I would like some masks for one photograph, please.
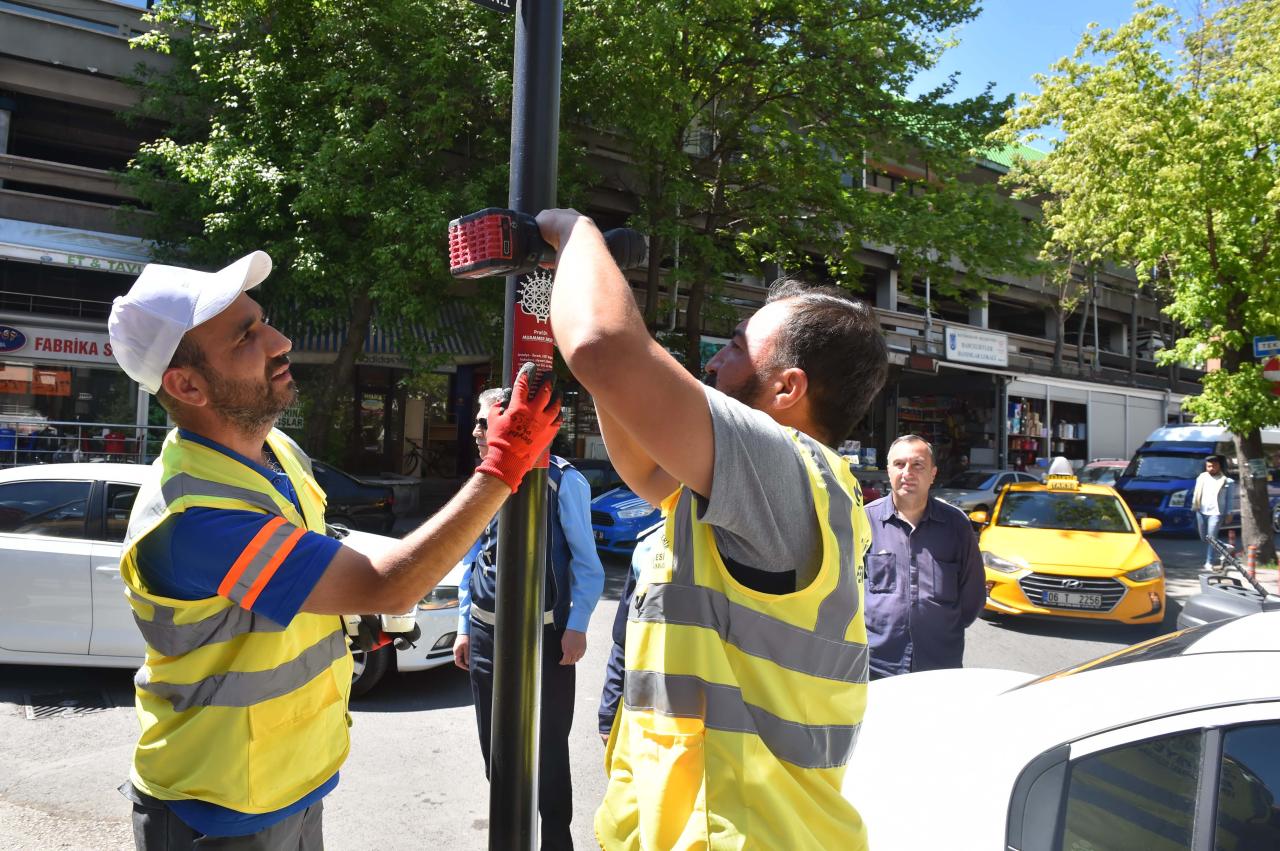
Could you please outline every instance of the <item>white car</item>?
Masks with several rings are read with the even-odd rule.
[[[957,669],[904,675],[870,683],[866,713],[843,791],[863,816],[874,851],[918,851],[922,849],[1036,851],[1162,851],[1174,849],[1280,849],[1280,612],[1267,612],[1168,634],[1044,678],[1002,669]]]
[[[69,463],[17,467],[0,471],[0,611],[0,664],[57,665],[134,668],[141,663],[145,647],[125,596],[119,569],[121,547],[133,502],[150,466],[112,463]],[[371,655],[357,652],[353,694],[364,694],[393,664],[401,671],[423,670],[451,663],[457,620],[459,564],[418,605],[415,619],[422,633],[415,646],[397,650],[387,646]],[[346,544],[369,554],[394,542],[389,537],[335,528]]]

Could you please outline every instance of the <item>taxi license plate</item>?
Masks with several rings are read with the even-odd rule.
[[[1055,606],[1067,608],[1098,609],[1103,608],[1102,595],[1065,592],[1045,591],[1043,603],[1049,606]]]
[[[600,530],[594,530],[594,536],[596,541],[600,542],[604,541],[604,533]]]

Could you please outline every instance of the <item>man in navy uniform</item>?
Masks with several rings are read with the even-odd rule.
[[[542,824],[541,847],[545,851],[571,849],[572,791],[568,745],[575,695],[575,665],[586,652],[586,629],[604,586],[604,570],[596,551],[590,520],[590,488],[585,478],[564,459],[553,455],[548,470],[548,544],[542,660],[540,752],[538,804]],[[496,593],[496,518],[465,557],[466,569],[461,585],[458,635],[454,647],[455,665],[469,671],[481,747],[489,776]],[[487,453],[487,421],[491,408],[501,402],[501,390],[491,389],[480,394],[474,436],[481,458]]]

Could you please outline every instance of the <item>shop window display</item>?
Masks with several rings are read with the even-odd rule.
[[[1052,424],[1050,439],[1050,453],[1054,456],[1062,456],[1081,463],[1087,462],[1087,407],[1083,404],[1053,401],[1051,410]]]
[[[1047,457],[1048,429],[1046,422],[1046,404],[1043,400],[1010,398],[1007,411],[1008,455],[1009,466],[1018,470],[1027,470],[1037,466],[1038,459]]]
[[[976,396],[941,395],[900,396],[898,405],[897,422],[899,433],[915,433],[930,441],[934,449],[935,461],[942,477],[950,477],[971,467],[988,467],[994,464],[995,426],[989,398]]]
[[[136,438],[131,429],[135,417],[137,388],[120,369],[64,364],[0,363],[0,465],[70,459],[78,451],[79,457],[124,456],[132,453]]]

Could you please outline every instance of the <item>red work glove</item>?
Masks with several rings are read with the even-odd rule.
[[[550,444],[560,427],[560,396],[554,389],[554,376],[549,371],[534,389],[530,390],[530,381],[534,371],[534,363],[528,362],[521,367],[510,395],[489,413],[487,438],[488,450],[477,471],[499,478],[515,492],[522,479]]]

